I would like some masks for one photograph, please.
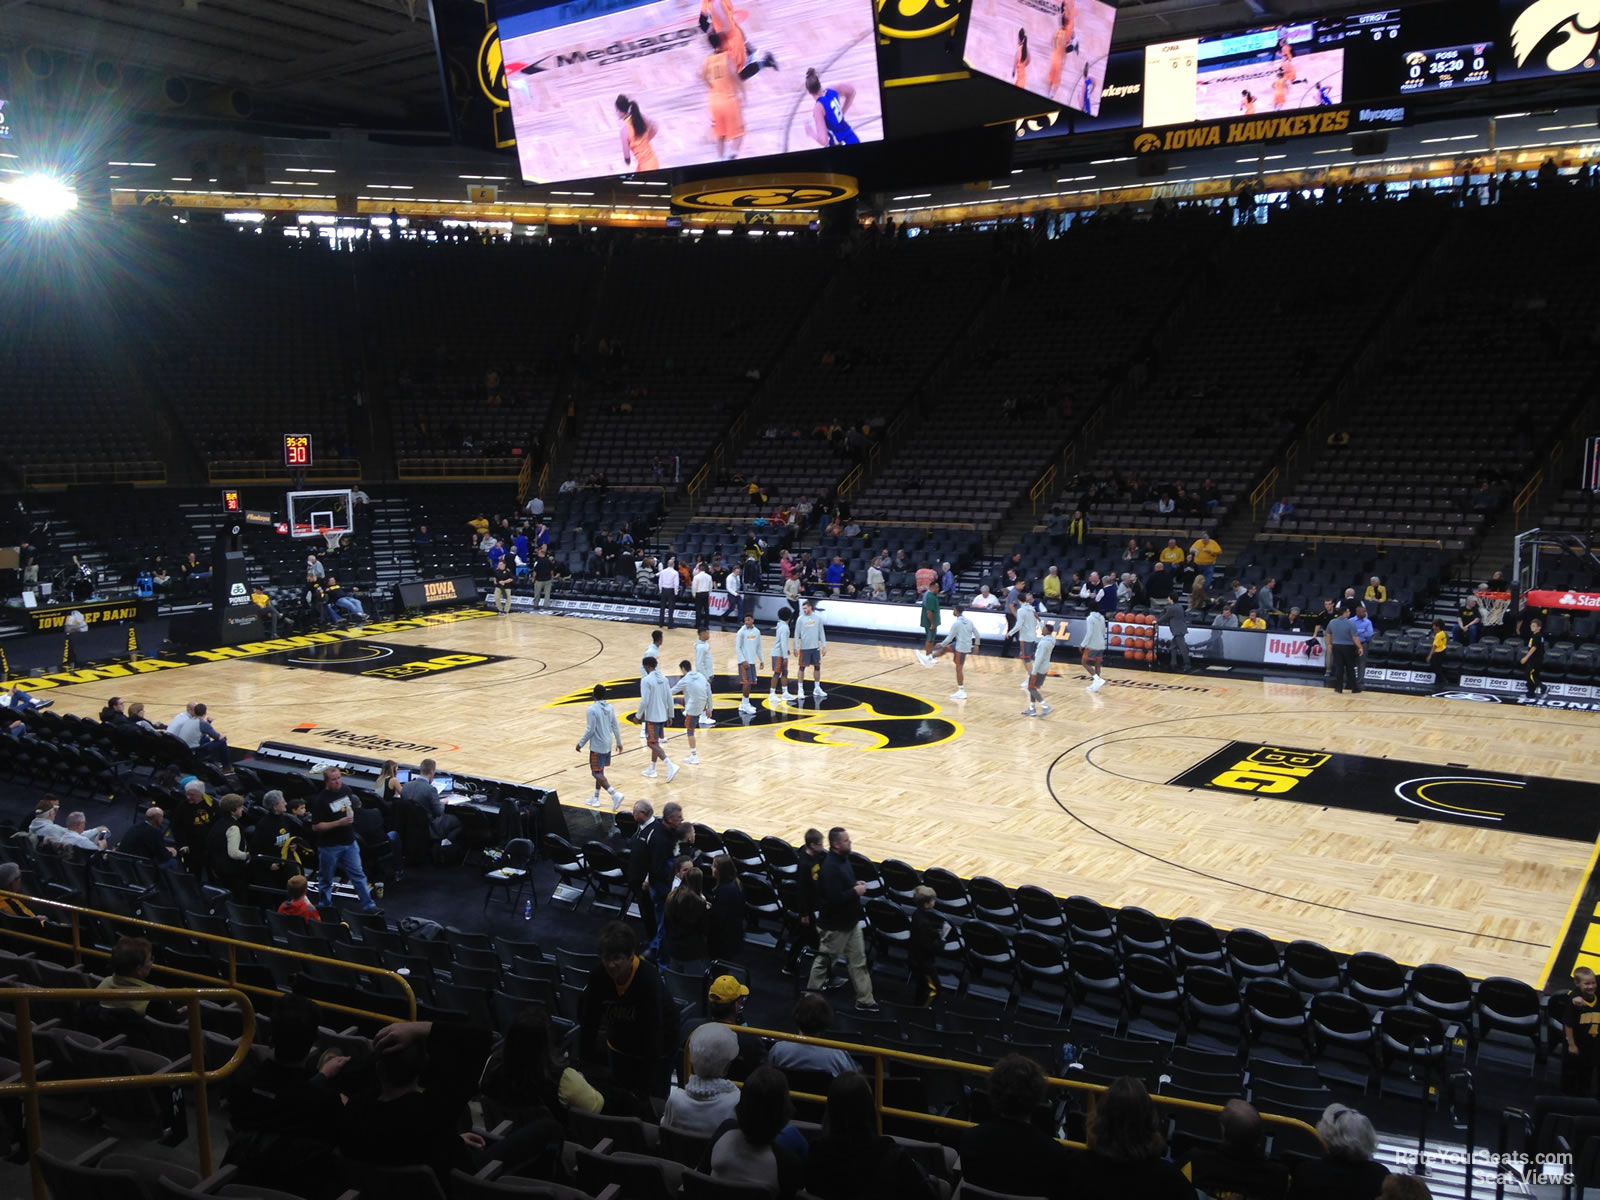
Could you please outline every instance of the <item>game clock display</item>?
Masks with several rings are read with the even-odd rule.
[[[1406,52],[1403,57],[1404,73],[1399,90],[1405,94],[1487,84],[1493,80],[1493,74],[1490,56],[1492,45],[1488,43],[1472,44]]]
[[[300,434],[285,434],[284,439],[284,461],[286,466],[292,468],[309,467],[312,463],[312,439],[310,435]]]

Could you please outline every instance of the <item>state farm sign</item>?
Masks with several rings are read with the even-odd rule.
[[[1526,607],[1539,608],[1554,608],[1590,611],[1600,611],[1600,593],[1552,590],[1532,590],[1526,593],[1524,598]]]

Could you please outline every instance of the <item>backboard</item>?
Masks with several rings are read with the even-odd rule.
[[[297,539],[322,538],[325,533],[332,532],[347,533],[351,531],[354,511],[351,489],[291,491],[286,494],[287,514],[290,536]]]

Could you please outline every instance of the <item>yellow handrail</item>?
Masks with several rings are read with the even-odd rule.
[[[518,504],[520,508],[527,503],[532,483],[532,458],[525,456],[522,460],[522,464],[518,474]]]
[[[165,463],[152,460],[107,464],[36,463],[22,467],[24,486],[28,488],[54,488],[76,483],[132,483],[136,485],[155,486],[163,485],[168,481]]]
[[[32,1005],[37,1001],[103,1002],[128,992],[91,988],[29,988],[0,990],[0,1002],[10,1002],[15,1008],[21,1082],[0,1084],[0,1097],[20,1093],[25,1108],[34,1200],[47,1200],[48,1191],[37,1153],[43,1143],[39,1099],[41,1093],[66,1094],[150,1087],[194,1086],[198,1149],[202,1177],[213,1172],[208,1085],[229,1076],[248,1056],[256,1029],[255,1009],[241,990],[220,987],[142,988],[137,991],[138,1000],[169,999],[186,1001],[190,1048],[189,1071],[130,1076],[38,1080],[32,1037]],[[214,1070],[196,1069],[206,1061],[201,1000],[230,1001],[240,1009],[243,1027],[238,1043],[228,1061]]]
[[[1522,526],[1523,516],[1526,511],[1536,500],[1542,488],[1545,475],[1544,469],[1536,471],[1513,500],[1513,512],[1515,525],[1519,530]]]
[[[403,481],[437,480],[441,481],[458,480],[471,481],[517,479],[520,469],[520,458],[512,456],[505,457],[475,458],[410,457],[398,459],[396,476]]]
[[[227,947],[227,986],[275,999],[281,992],[238,981],[239,950],[330,966],[359,975],[387,977],[399,984],[405,1003],[407,1020],[416,1019],[416,996],[405,976],[387,969],[255,943],[231,937],[166,925],[138,917],[129,917],[59,901],[0,891],[0,896],[11,897],[35,911],[48,910],[69,914],[70,942],[25,932],[14,923],[0,927],[0,936],[59,949],[70,947],[78,963],[86,956],[109,960],[111,953],[83,942],[79,918],[85,916],[106,920],[120,927],[133,926]],[[319,1000],[322,1007],[366,1020],[389,1022],[399,1019],[394,1014],[357,1008]],[[157,963],[156,971],[213,985],[217,983],[214,978]]]
[[[692,477],[685,488],[693,508],[698,508],[701,492],[704,487],[712,469],[710,457]]]
[[[1252,512],[1252,520],[1256,519],[1260,504],[1274,497],[1276,493],[1276,487],[1280,477],[1279,467],[1274,466],[1252,492],[1250,496],[1250,501]]]
[[[764,1038],[842,1050],[853,1057],[873,1057],[873,1080],[875,1104],[880,1117],[889,1116],[951,1128],[967,1128],[976,1123],[924,1112],[888,1106],[884,1101],[884,1062],[892,1062],[985,1076],[994,1069],[991,1065],[935,1057],[873,1045],[819,1038],[749,1026],[732,1025],[733,1030]],[[1087,1116],[1092,1121],[1095,1099],[1108,1090],[1108,1086],[1085,1081],[1046,1076],[1049,1086],[1084,1095],[1087,1100]],[[1223,1113],[1222,1105],[1152,1094],[1151,1099],[1158,1107],[1194,1112]],[[1263,1111],[1260,1115],[1269,1125],[1293,1129],[1309,1134],[1319,1145],[1324,1144],[1316,1129],[1304,1121]],[[792,1092],[793,1096],[810,1101],[826,1102],[826,1097],[811,1093]],[[688,1045],[684,1049],[685,1078],[688,1072]],[[1082,1144],[1066,1141],[1069,1146],[1084,1148]]]
[[[841,481],[836,490],[839,499],[846,499],[854,487],[859,484],[864,476],[864,468],[860,465],[856,465]]]
[[[207,462],[208,481],[213,484],[258,483],[290,483],[296,478],[280,460],[238,459],[220,459]],[[298,478],[308,482],[358,482],[362,475],[362,465],[358,459],[332,459],[314,463],[309,467],[297,469]]]
[[[1058,474],[1057,467],[1052,463],[1038,481],[1030,489],[1029,494],[1033,514],[1037,516],[1041,499],[1045,496],[1054,485]]]

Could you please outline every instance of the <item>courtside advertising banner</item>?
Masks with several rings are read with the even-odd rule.
[[[883,125],[871,0],[578,0],[541,6],[528,0],[497,0],[500,42],[522,174],[529,181],[550,182],[652,172],[882,140]]]

